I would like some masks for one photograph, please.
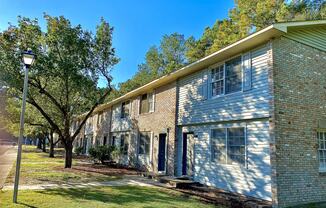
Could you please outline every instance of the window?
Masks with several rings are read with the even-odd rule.
[[[154,112],[154,93],[147,93],[149,94],[144,94],[141,96],[140,105],[140,114],[151,112]]]
[[[128,155],[129,141],[129,135],[127,134],[122,134],[120,140],[121,138],[120,143],[120,150],[123,155]]]
[[[215,129],[213,130],[212,131],[212,159],[220,163],[226,163],[226,134],[225,129]]]
[[[97,137],[95,139],[95,145],[96,147],[100,145],[100,139],[101,138]]]
[[[127,118],[129,116],[130,112],[130,101],[125,101],[127,102],[122,102],[121,109],[121,118]]]
[[[224,94],[224,65],[222,65],[214,69],[212,69],[212,96],[216,96],[219,95]]]
[[[212,129],[211,150],[212,160],[222,164],[236,164],[245,165],[246,159],[245,135],[245,131],[243,127],[239,128],[231,128],[223,129],[225,128],[217,129]]]
[[[98,127],[101,123],[102,125],[103,116],[103,112],[102,112],[98,114],[97,125]]]
[[[240,56],[238,57],[226,62],[224,65],[221,65],[211,70],[211,90],[212,88],[211,95],[212,97],[225,94],[228,94],[242,90],[242,69],[241,65],[242,61],[242,57]]]
[[[241,91],[242,89],[242,78],[241,61],[241,57],[242,56],[238,57],[225,63],[225,94],[233,93],[234,92]]]
[[[116,136],[112,136],[111,146],[116,146]]]
[[[150,149],[150,132],[141,132],[139,138],[139,142],[138,153],[141,154],[145,155],[149,155]]]
[[[318,147],[319,163],[319,170],[322,172],[326,172],[326,131],[322,132],[317,132],[318,142]]]

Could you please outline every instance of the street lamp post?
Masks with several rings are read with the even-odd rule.
[[[34,63],[35,57],[35,56],[30,49],[29,51],[27,51],[23,52],[23,58],[25,74],[23,91],[22,104],[22,108],[20,118],[20,127],[19,131],[18,148],[17,158],[16,165],[16,169],[14,186],[13,203],[17,203],[18,188],[19,182],[20,167],[21,161],[22,144],[24,131],[24,117],[26,104],[26,100],[28,84],[28,71],[30,66]]]

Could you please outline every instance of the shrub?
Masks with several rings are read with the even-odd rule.
[[[83,151],[83,147],[77,147],[74,149],[74,153],[75,152],[77,156],[81,155],[81,154]]]
[[[104,162],[108,160],[112,160],[113,157],[112,156],[116,150],[116,148],[112,146],[109,146],[103,145],[101,146],[91,147],[89,150],[89,154],[93,159],[98,160],[103,164],[104,164]]]

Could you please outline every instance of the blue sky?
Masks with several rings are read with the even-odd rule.
[[[71,21],[73,25],[80,24],[85,28],[94,31],[96,26],[99,22],[102,16],[114,27],[113,42],[117,55],[121,58],[121,62],[116,66],[112,74],[114,78],[114,83],[122,82],[129,78],[136,72],[138,64],[142,63],[146,52],[151,45],[158,45],[161,38],[164,34],[169,34],[176,32],[183,34],[187,37],[191,36],[200,37],[205,27],[213,25],[216,20],[226,17],[229,9],[233,7],[233,0],[160,0],[96,0],[55,0],[31,0],[27,1],[15,0],[1,0],[0,5],[0,30],[6,29],[9,22],[16,24],[18,15],[33,18],[38,18],[41,25],[44,25],[43,16],[43,11],[53,16],[63,15]]]

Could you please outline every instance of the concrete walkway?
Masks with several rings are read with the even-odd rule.
[[[0,146],[0,190],[3,186],[8,175],[12,168],[17,156],[17,148],[12,146],[7,146],[4,145]]]
[[[101,182],[81,183],[76,183],[54,184],[45,184],[25,185],[21,185],[19,186],[19,190],[39,190],[48,189],[67,188],[85,188],[101,186],[124,186],[131,185],[147,187],[153,187],[155,186],[169,188],[169,186],[165,184],[160,183],[153,180],[149,179],[139,176],[124,176],[124,178],[120,180],[109,181],[105,182]],[[13,190],[13,186],[6,186],[2,189],[5,190]]]

